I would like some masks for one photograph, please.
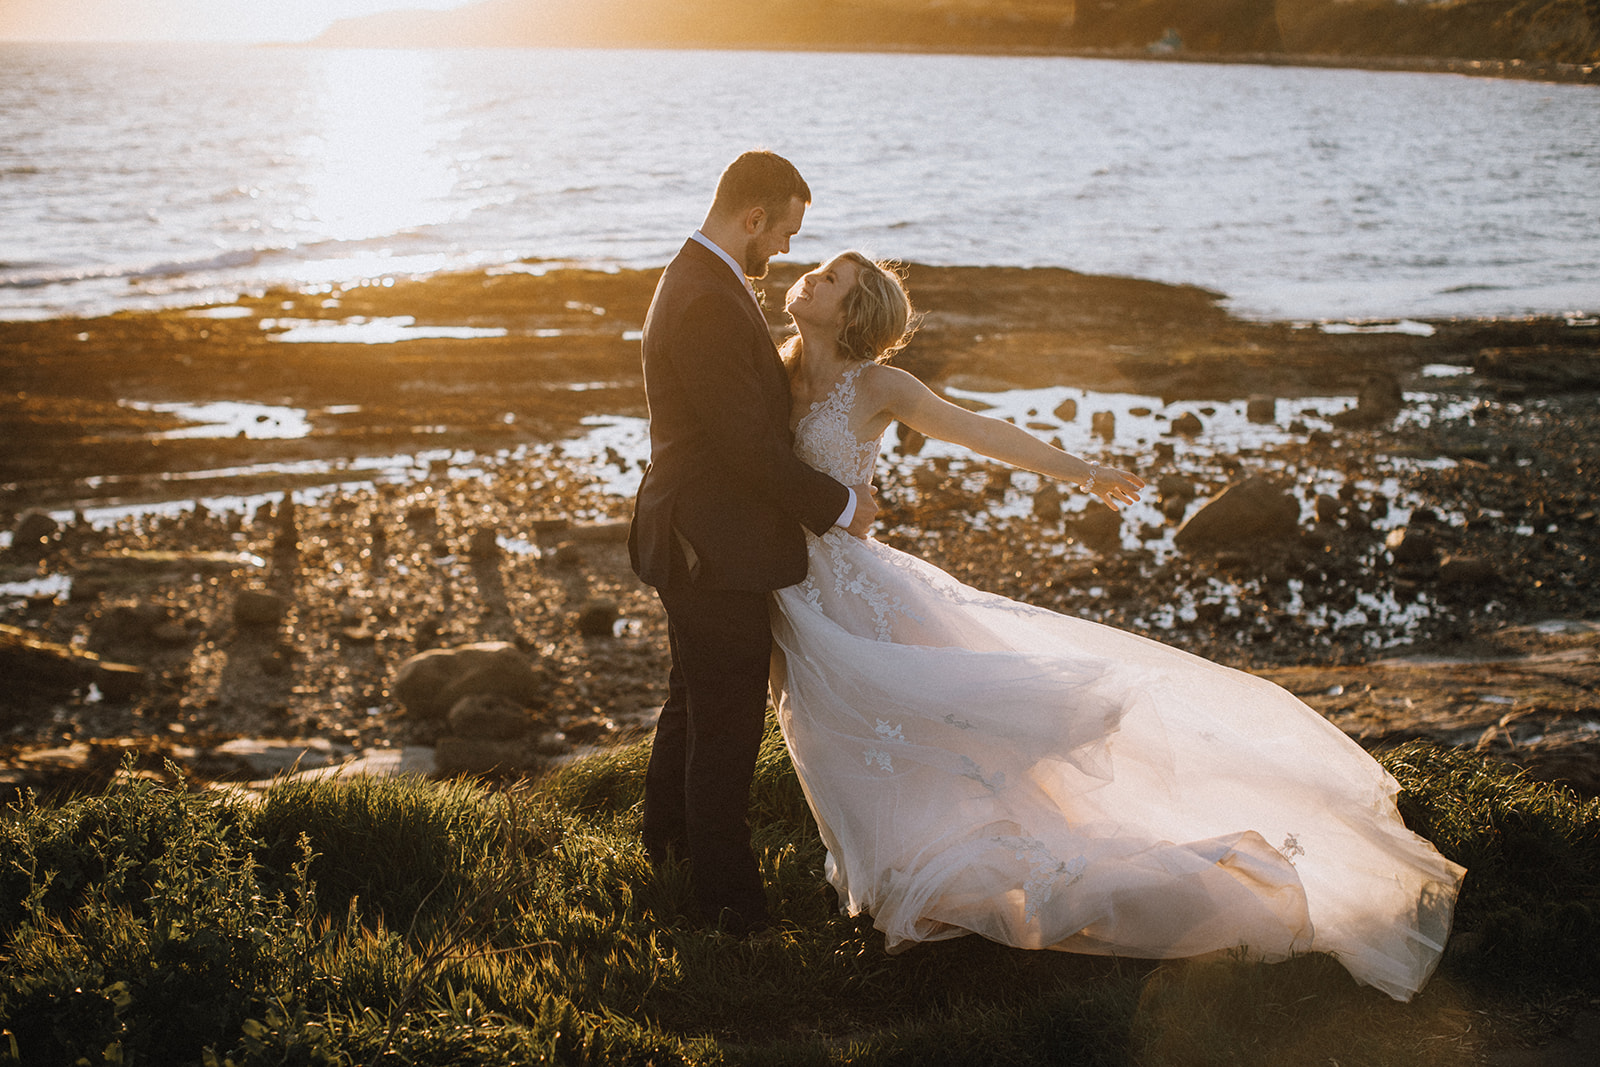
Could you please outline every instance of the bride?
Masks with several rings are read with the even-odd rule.
[[[1141,637],[978,591],[914,556],[835,530],[808,536],[809,575],[772,595],[775,699],[783,735],[828,852],[826,873],[847,912],[870,912],[891,949],[973,933],[1018,947],[1149,958],[1189,957],[1229,949],[1271,962],[1304,952],[1331,952],[1356,979],[1405,1001],[1424,985],[1441,956],[1463,870],[1405,827],[1395,808],[1396,781],[1356,744],[1291,694],[1271,683]],[[1138,500],[1139,477],[1069,456],[1013,425],[946,403],[908,372],[883,364],[910,337],[911,307],[897,273],[850,251],[804,276],[789,290],[786,307],[799,332],[785,345],[799,458],[846,484],[869,482],[884,431],[895,421],[998,460],[1076,484],[1112,507]]]

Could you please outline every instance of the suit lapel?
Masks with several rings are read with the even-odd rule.
[[[787,432],[791,397],[788,379],[764,313],[731,268],[719,257],[697,241],[690,239],[685,244],[684,251],[696,257],[710,273],[715,285],[724,287],[738,299],[752,325],[756,328],[764,343],[763,349],[754,356],[763,367],[763,373],[770,375],[772,383],[772,415]]]

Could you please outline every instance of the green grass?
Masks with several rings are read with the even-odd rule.
[[[261,797],[175,790],[132,779],[99,795],[17,806],[0,823],[0,1060],[34,1064],[835,1064],[1463,1064],[1483,1053],[1486,1020],[1524,1031],[1550,1004],[1600,993],[1600,852],[1600,806],[1467,753],[1410,744],[1382,757],[1403,785],[1402,810],[1410,824],[1471,870],[1458,906],[1454,946],[1429,988],[1407,1006],[1354,984],[1337,964],[1319,955],[1270,966],[1229,959],[1159,963],[1016,951],[975,938],[928,944],[889,958],[869,919],[841,916],[821,875],[823,853],[779,737],[768,731],[751,804],[754,834],[781,937],[752,945],[694,927],[682,917],[688,889],[682,872],[653,875],[637,839],[637,813],[647,748],[637,745],[580,761],[531,788],[500,791],[407,779],[281,783]]]

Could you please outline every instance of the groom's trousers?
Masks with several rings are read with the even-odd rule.
[[[689,579],[687,565],[678,559],[670,581],[657,591],[668,618],[672,662],[668,694],[655,732],[646,780],[642,839],[653,864],[660,865],[673,854],[689,857],[695,901],[704,919],[741,934],[768,922],[764,886],[751,847],[747,814],[749,791],[765,721],[772,640],[766,592],[699,588]]]

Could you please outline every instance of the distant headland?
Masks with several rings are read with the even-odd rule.
[[[1600,0],[937,0],[931,3],[909,0],[486,0],[449,12],[410,11],[339,21],[313,43],[333,47],[588,47],[894,50],[1054,54],[1440,71],[1600,84]]]

